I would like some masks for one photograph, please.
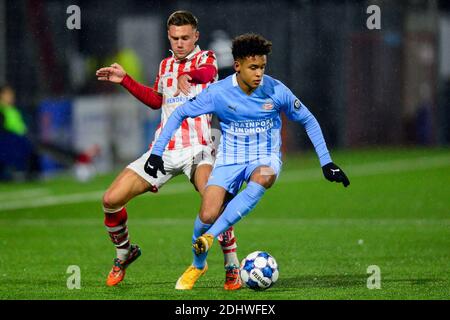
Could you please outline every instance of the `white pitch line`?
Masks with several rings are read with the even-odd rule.
[[[11,191],[6,191],[0,192],[0,201],[15,199],[21,199],[26,198],[37,197],[41,196],[48,195],[51,193],[49,189],[45,188],[34,188],[32,189],[21,190]]]
[[[42,207],[65,204],[69,204],[89,202],[97,200],[100,203],[102,196],[104,192],[102,191],[93,191],[95,192],[77,193],[66,195],[58,195],[41,197],[33,199],[29,199],[15,200],[10,202],[6,202],[1,204],[0,211],[12,210],[16,209],[33,208]]]
[[[354,177],[369,176],[373,175],[413,171],[418,170],[425,170],[433,168],[446,167],[450,166],[450,157],[446,156],[436,156],[434,157],[426,157],[403,160],[397,160],[381,162],[375,162],[345,167],[345,171],[348,175],[350,179]],[[102,196],[105,190],[79,193],[65,195],[41,196],[31,199],[23,199],[0,203],[0,211],[42,207],[65,204],[72,204],[90,202],[101,202]],[[313,181],[323,179],[320,168],[314,169],[292,170],[282,172],[278,183],[287,183],[294,182]],[[193,192],[193,188],[191,184],[187,183],[169,183],[155,196],[161,196]]]
[[[9,202],[0,203],[0,212],[10,210],[30,208],[34,208],[65,204],[72,204],[90,202],[99,202],[100,205],[105,189],[100,191],[94,191],[83,193],[77,193],[65,195],[57,195],[41,197],[33,199],[26,199],[16,200]],[[165,187],[163,191],[157,193],[156,196],[178,194],[193,191],[193,187],[189,184],[183,183],[178,183]]]

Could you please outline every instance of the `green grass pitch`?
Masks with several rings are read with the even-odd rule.
[[[165,186],[158,195],[142,195],[128,205],[130,235],[133,242],[141,246],[143,254],[128,270],[124,282],[113,288],[105,287],[105,278],[111,267],[115,251],[104,228],[100,197],[115,175],[100,176],[87,184],[79,183],[67,176],[45,182],[0,185],[0,299],[156,299],[160,300],[201,299],[449,299],[450,292],[450,149],[417,149],[405,150],[381,149],[333,152],[333,160],[345,170],[352,182],[349,188],[324,180],[314,153],[285,157],[282,174],[273,188],[267,192],[254,211],[236,226],[239,259],[255,250],[266,250],[275,257],[280,267],[280,278],[274,287],[260,293],[247,289],[227,293],[222,289],[224,277],[222,252],[216,242],[208,258],[209,270],[199,281],[193,291],[179,292],[173,288],[177,279],[191,261],[190,242],[193,222],[199,207],[199,197],[184,177],[179,177]],[[73,264],[81,269],[81,289],[68,290],[67,285],[67,268]],[[381,289],[367,289],[367,267],[377,265],[381,271]]]

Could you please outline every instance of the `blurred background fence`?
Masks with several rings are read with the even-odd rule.
[[[387,1],[325,1],[293,0],[261,1],[235,0],[217,1],[166,1],[108,0],[90,1],[0,0],[0,83],[7,83],[16,90],[16,105],[24,116],[30,135],[42,141],[66,146],[79,151],[96,144],[102,150],[95,163],[99,171],[108,171],[136,158],[147,148],[159,119],[159,113],[143,106],[118,85],[98,82],[95,76],[96,68],[118,62],[136,79],[148,85],[153,85],[159,62],[170,53],[165,24],[167,17],[175,10],[191,10],[200,20],[200,47],[217,51],[221,79],[231,73],[229,54],[230,39],[239,34],[249,32],[260,33],[274,43],[266,73],[284,82],[306,104],[319,120],[330,148],[357,148],[379,146],[444,146],[450,144],[450,2],[445,0]],[[285,121],[283,147],[285,152],[296,152],[311,148],[303,129],[295,123]],[[369,5],[377,5],[381,10],[381,29],[370,30],[367,26]],[[69,30],[66,23],[71,14],[66,11],[71,4],[80,7],[81,29]],[[40,159],[44,173],[59,169],[58,161],[44,156]]]

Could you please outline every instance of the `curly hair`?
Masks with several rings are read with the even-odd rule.
[[[247,34],[240,35],[234,38],[232,42],[232,54],[235,60],[258,55],[267,55],[271,53],[272,46],[272,42],[266,39],[260,35],[252,33],[245,33]]]
[[[198,20],[191,12],[182,10],[180,11],[176,11],[172,13],[169,17],[167,21],[167,26],[168,30],[171,25],[179,26],[190,25],[195,29],[198,29]]]

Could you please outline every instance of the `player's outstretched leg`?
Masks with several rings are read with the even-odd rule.
[[[112,241],[116,248],[117,256],[114,260],[113,266],[108,275],[106,283],[108,286],[112,286],[116,285],[124,279],[126,268],[142,254],[139,246],[130,244],[128,232],[127,221],[127,210],[123,207],[118,210],[104,208],[105,214],[105,225]]]
[[[149,183],[134,171],[126,167],[116,178],[104,195],[102,199],[105,217],[104,223],[111,239],[116,249],[117,255],[112,268],[108,276],[107,281],[107,286],[114,286],[123,280],[126,268],[141,255],[141,249],[136,245],[131,245],[127,225],[128,215],[125,206],[130,200],[137,196],[150,190],[152,187]]]
[[[218,236],[218,240],[223,252],[224,256],[225,277],[224,290],[236,290],[242,287],[242,283],[239,274],[239,262],[236,251],[237,247],[236,240],[233,227],[230,227],[228,230]]]

